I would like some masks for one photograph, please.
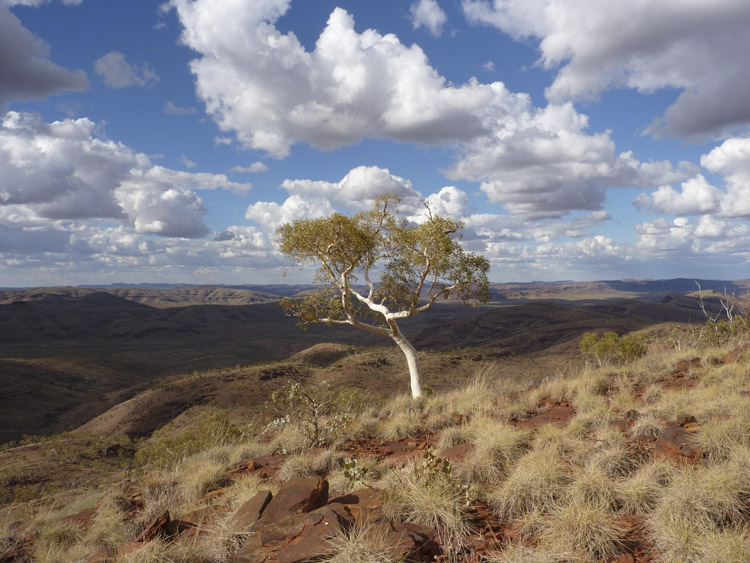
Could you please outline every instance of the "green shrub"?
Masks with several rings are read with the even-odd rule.
[[[631,335],[620,336],[614,332],[606,332],[600,335],[596,333],[586,332],[583,336],[579,345],[581,351],[584,356],[595,358],[601,366],[610,363],[626,363],[634,360],[642,356],[646,353],[647,349],[646,345],[642,338]]]
[[[368,402],[367,395],[356,389],[309,385],[294,379],[291,383],[272,393],[270,400],[266,406],[275,412],[277,416],[268,426],[269,430],[289,425],[295,425],[305,437],[305,447],[318,447],[329,443],[339,436],[344,429],[349,426],[364,409]]]

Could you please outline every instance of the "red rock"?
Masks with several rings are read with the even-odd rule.
[[[184,515],[180,520],[191,522],[197,526],[203,526],[213,524],[230,510],[223,505],[215,505],[209,507],[201,508]]]
[[[263,490],[257,493],[239,508],[234,518],[239,530],[249,530],[259,520],[264,510],[272,499],[271,491]]]
[[[750,345],[744,345],[728,353],[719,360],[720,363],[724,364],[737,362],[744,353],[750,350]]]
[[[165,511],[162,515],[158,517],[149,524],[146,527],[138,536],[135,541],[143,543],[153,540],[157,536],[166,534],[167,527],[171,520],[169,511]]]
[[[4,550],[0,552],[0,562],[3,563],[19,562],[26,561],[26,553],[31,548],[32,542],[31,537],[24,537],[14,541]]]
[[[517,425],[529,428],[538,428],[546,424],[554,424],[560,426],[565,426],[575,415],[575,409],[566,402],[551,402],[548,400],[543,403],[538,410],[527,419],[516,421]]]
[[[694,423],[696,422],[696,418],[694,416],[685,414],[681,414],[676,417],[676,421],[677,425],[683,427],[688,424],[690,423]]]
[[[230,467],[227,471],[228,476],[232,478],[244,473],[258,473],[261,477],[268,478],[274,476],[287,457],[286,455],[278,454],[276,455],[264,456],[238,463]]]
[[[678,427],[667,427],[657,439],[654,454],[657,457],[661,457],[684,463],[694,463],[699,461],[704,457],[705,452],[696,446],[694,436],[682,428]]]
[[[267,560],[279,563],[300,563],[333,554],[333,546],[329,540],[340,533],[345,525],[351,524],[351,518],[337,505],[323,507],[309,513],[289,515],[274,522],[267,523],[263,520],[260,527],[250,535],[243,548],[229,559],[229,563],[260,563]]]
[[[701,367],[701,362],[700,358],[696,357],[689,360],[682,360],[677,362],[673,367],[674,371],[672,375],[674,377],[680,377],[688,374],[693,368],[697,368]]]
[[[310,512],[326,504],[328,497],[328,481],[320,477],[297,478],[290,481],[281,488],[268,504],[263,512],[262,519],[266,524],[290,515]]]

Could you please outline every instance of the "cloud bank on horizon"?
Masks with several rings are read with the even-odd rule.
[[[439,0],[389,1],[366,7],[352,1],[230,0],[171,0],[161,6],[136,9],[123,0],[101,7],[88,0],[0,0],[0,259],[4,264],[0,286],[127,281],[177,281],[197,283],[258,283],[276,280],[288,265],[274,246],[274,230],[287,221],[366,209],[377,196],[390,192],[402,197],[401,214],[414,222],[425,217],[425,206],[465,221],[464,247],[488,256],[495,281],[687,277],[750,278],[750,61],[735,55],[750,50],[750,5],[744,0],[618,2],[614,0]],[[291,279],[305,280],[309,273],[291,272]]]

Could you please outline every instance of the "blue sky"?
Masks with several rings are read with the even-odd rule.
[[[465,221],[464,248],[488,256],[493,281],[692,277],[750,278],[750,60],[750,4],[745,0],[658,0],[636,3],[604,0],[386,0],[379,2],[312,0],[174,0],[164,3],[118,0],[0,0],[0,286],[19,286],[125,282],[255,283],[308,281],[311,272],[294,270],[276,250],[273,234],[278,225],[300,218],[359,212],[385,191],[402,196],[401,215],[417,222],[424,218],[423,205]]]

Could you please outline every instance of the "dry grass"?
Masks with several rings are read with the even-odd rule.
[[[447,483],[445,479],[437,475],[432,478],[421,477],[414,463],[400,470],[395,470],[388,474],[377,484],[382,488],[385,513],[390,517],[419,524],[457,536],[464,536],[468,531],[466,500],[463,492]]]
[[[511,470],[506,480],[494,491],[489,494],[489,501],[500,517],[508,519],[517,519],[534,510],[545,510],[550,509],[566,494],[566,487],[570,478],[569,470],[558,453],[550,448],[545,448],[526,453]]]
[[[461,549],[469,540],[467,490],[486,501],[501,519],[520,522],[525,545],[507,545],[485,559],[490,563],[600,561],[614,559],[623,549],[614,521],[625,514],[646,517],[650,538],[665,563],[747,563],[750,550],[750,377],[750,358],[728,365],[713,365],[708,358],[722,356],[726,349],[689,349],[683,341],[679,348],[659,346],[637,361],[619,367],[585,368],[546,379],[534,374],[493,382],[495,371],[488,365],[465,387],[414,401],[406,394],[365,410],[345,430],[347,437],[368,434],[385,439],[405,437],[425,429],[440,430],[438,445],[440,449],[471,442],[473,451],[446,473],[418,468],[423,460],[399,469],[375,458],[359,458],[358,465],[367,469],[366,482],[382,491],[388,517],[432,527],[448,548]],[[208,491],[225,486],[225,493],[209,502],[226,506],[228,512],[210,525],[210,533],[190,544],[153,542],[119,560],[126,562],[223,562],[239,548],[247,532],[234,526],[235,511],[261,489],[274,489],[295,476],[326,474],[332,497],[349,491],[350,484],[339,467],[344,454],[335,446],[314,452],[305,447],[306,438],[293,423],[277,428],[269,441],[238,440],[230,445],[208,447],[163,469],[150,467],[133,476],[142,491],[146,507],[134,520],[127,512],[127,497],[115,488],[102,497],[101,491],[84,492],[64,509],[38,508],[33,523],[39,533],[32,558],[43,563],[82,561],[98,547],[120,545],[133,539],[139,527],[167,510],[175,517],[208,505],[197,500]],[[655,436],[679,414],[692,414],[698,419],[697,444],[708,453],[708,459],[699,466],[687,467],[634,455],[632,441],[635,436]],[[388,548],[383,529],[357,526],[332,541],[336,551],[332,563],[391,563],[399,560]],[[568,400],[576,409],[575,417],[565,426],[547,425],[524,431],[510,419],[527,417],[544,400]],[[290,452],[278,474],[278,482],[247,474],[228,482],[225,469],[234,463],[280,451]],[[675,361],[700,356],[703,365],[689,376],[699,378],[695,387],[665,390],[660,378],[668,377]],[[61,523],[61,518],[95,504],[101,498],[96,516],[86,532],[74,525]],[[17,538],[16,518],[0,517],[0,552]],[[622,433],[610,424],[633,407],[641,413],[629,432]],[[510,400],[506,392],[527,389],[531,380],[540,383],[534,390]],[[639,386],[646,385],[644,397],[633,396]]]
[[[466,459],[456,464],[457,473],[465,480],[471,483],[489,484],[499,481],[507,474],[508,468],[515,464],[527,448],[529,441],[529,433],[518,429],[509,425],[485,416],[481,416],[473,419],[464,429],[471,442],[475,447],[473,453]]]
[[[663,492],[677,473],[677,469],[668,461],[655,461],[643,465],[634,473],[626,479],[616,482],[615,486],[617,498],[624,511],[631,514],[641,513],[646,514],[655,508]]]
[[[349,530],[331,539],[330,543],[334,550],[334,554],[327,559],[327,563],[398,563],[404,561],[403,557],[397,556],[397,552],[389,538],[389,529],[387,525],[374,524],[367,526],[354,526]]]
[[[702,546],[700,540],[702,536],[719,534],[728,531],[741,532],[749,523],[750,477],[746,469],[740,473],[737,466],[732,463],[722,463],[688,471],[678,472],[670,484],[664,491],[649,518],[649,522],[654,542],[667,561],[702,561]]]
[[[566,503],[552,507],[546,527],[541,534],[541,540],[550,552],[572,554],[572,560],[593,562],[609,559],[618,553],[623,546],[616,528],[608,505],[599,504],[583,497],[575,497],[571,494],[571,499]]]

